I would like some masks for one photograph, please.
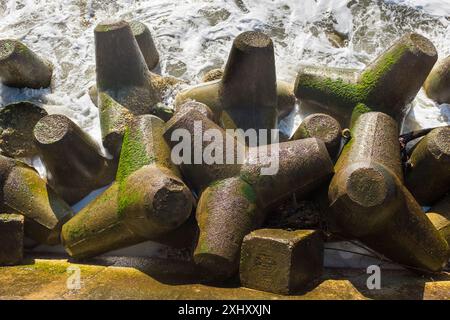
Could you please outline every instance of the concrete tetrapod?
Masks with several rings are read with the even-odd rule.
[[[403,36],[381,55],[360,72],[356,81],[349,80],[347,76],[328,76],[326,72],[322,75],[315,73],[309,73],[307,69],[299,71],[294,87],[295,96],[302,100],[313,101],[321,106],[334,116],[338,116],[343,127],[348,126],[352,112],[356,105],[360,103],[367,105],[374,111],[381,111],[400,121],[404,114],[404,107],[413,100],[437,60],[437,53],[433,44],[427,38],[415,33],[410,33]]]
[[[0,156],[0,182],[1,190],[0,194],[1,206],[4,212],[11,212],[20,214],[25,217],[25,234],[30,238],[42,244],[54,245],[59,243],[60,232],[63,224],[72,217],[73,213],[71,209],[45,182],[34,169],[19,161],[2,156]]]
[[[403,184],[398,137],[398,128],[394,119],[385,114],[377,112],[369,112],[360,116],[352,129],[352,138],[345,147],[335,166],[336,173],[331,182],[328,195],[331,209],[329,213],[338,226],[347,236],[356,238],[373,249],[390,259],[418,272],[439,272],[446,264],[450,256],[449,246],[429,220],[413,197]]]
[[[245,159],[241,162],[225,162],[227,155],[231,153],[229,160],[239,160],[239,157],[235,158],[236,150],[243,147],[235,137],[222,129],[196,110],[190,110],[179,117],[175,116],[167,124],[164,136],[172,148],[172,152],[177,151],[177,140],[172,140],[175,133],[184,130],[189,134],[182,136],[190,140],[189,146],[194,153],[195,143],[200,150],[214,149],[216,156],[220,155],[224,163],[207,163],[199,161],[195,164],[190,160],[180,164],[182,173],[200,196],[196,214],[199,230],[199,238],[194,254],[194,260],[209,280],[224,280],[236,273],[239,263],[240,246],[245,235],[261,225],[269,208],[295,192],[306,194],[328,180],[333,172],[333,166],[323,141],[311,138],[274,145],[250,148],[244,152]],[[262,170],[270,170],[271,164],[275,170],[266,172]],[[215,129],[214,134],[206,130]],[[211,143],[213,134],[216,141]],[[231,145],[226,142],[236,143]]]
[[[340,126],[338,121],[332,117],[325,114],[317,113],[308,116],[304,118],[302,122],[295,132],[291,140],[295,140],[313,137],[320,139],[324,142],[331,157],[334,158],[339,150],[341,144],[342,132],[341,126]]]
[[[144,23],[137,21],[132,21],[129,23],[133,34],[138,44],[147,65],[149,70],[154,69],[157,65],[159,61],[159,55],[153,40],[152,36],[148,27]]]
[[[434,129],[423,138],[415,147],[408,161],[410,165],[407,171],[405,179],[407,187],[421,205],[431,205],[445,194],[450,191],[450,126],[446,126]]]
[[[192,210],[193,202],[192,194],[182,181],[177,169],[170,160],[170,150],[162,137],[164,122],[160,119],[151,115],[142,115],[134,119],[126,131],[120,158],[116,181],[101,195],[63,226],[62,240],[67,252],[74,258],[84,258],[94,256],[115,249],[124,247],[147,240],[156,240],[182,225],[188,218]]]
[[[43,117],[47,115],[47,112],[42,108],[30,102],[24,101],[5,106],[0,111],[0,147],[4,154],[11,157],[18,158],[32,157],[38,154],[38,151],[33,140],[33,129],[37,122]]]
[[[447,56],[446,58],[438,62],[429,75],[424,83],[424,87],[425,91],[429,97],[439,103],[446,103],[450,104],[450,56]]]
[[[439,201],[427,212],[427,216],[436,228],[442,235],[450,246],[450,194],[449,194]]]
[[[194,100],[208,105],[214,113],[217,121],[222,115],[222,125],[227,128],[256,129],[267,129],[276,128],[278,111],[283,115],[288,113],[287,109],[295,107],[295,99],[291,87],[287,83],[276,80],[273,44],[271,39],[263,33],[250,31],[242,33],[234,40],[223,74],[218,80],[204,83],[187,89],[179,93],[174,104],[179,105],[189,100]]]
[[[0,266],[11,265],[15,265],[20,264],[23,258],[24,232],[24,217],[20,215],[14,214],[0,214]]]
[[[118,21],[106,21],[97,25],[94,31],[95,37],[96,68],[97,78],[97,87],[98,93],[105,92],[120,104],[134,114],[142,114],[151,113],[152,109],[157,103],[161,101],[161,97],[150,80],[149,74],[149,70],[136,40],[129,25],[126,21],[120,20]]]
[[[116,164],[102,155],[100,149],[94,140],[70,119],[63,115],[54,114],[46,116],[39,120],[34,129],[34,142],[39,151],[48,172],[48,183],[65,201],[71,205],[76,203],[93,191],[111,183],[114,179],[116,172]]]
[[[289,231],[278,229],[259,229],[249,234],[245,237],[243,242],[239,272],[242,285],[249,288],[282,294],[291,294],[306,287],[314,279],[320,277],[323,271],[323,257],[324,247],[321,233],[317,230],[303,230]]]
[[[50,87],[53,69],[51,63],[41,58],[31,50],[18,40],[6,39],[4,40],[0,40],[0,74],[1,82],[7,86],[13,87],[24,88],[24,87],[36,89]]]

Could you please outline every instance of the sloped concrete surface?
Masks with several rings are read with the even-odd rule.
[[[292,296],[282,296],[239,287],[237,279],[223,286],[214,286],[201,284],[195,272],[195,268],[188,262],[174,260],[139,258],[113,257],[91,260],[85,263],[71,262],[60,257],[48,257],[48,259],[29,258],[23,265],[11,267],[0,267],[0,299],[218,299],[222,300],[233,299],[358,299],[450,299],[450,272],[432,278],[418,276],[403,270],[381,270],[381,288],[369,290],[366,284],[369,275],[363,269],[326,269],[323,277],[306,290]]]

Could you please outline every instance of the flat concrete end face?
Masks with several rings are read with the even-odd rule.
[[[5,265],[13,265],[20,264],[23,258],[23,248],[24,226],[24,218],[22,215],[12,214],[0,214],[0,266]]]
[[[380,165],[372,164],[356,163],[337,173],[333,179],[329,188],[330,214],[333,214],[334,218],[342,229],[351,236],[358,237],[373,233],[383,226],[392,215],[403,199],[399,193],[395,180],[391,173]]]
[[[235,38],[234,43],[234,47],[242,51],[249,51],[257,49],[266,48],[273,48],[273,43],[269,36],[261,32],[253,31],[248,31],[242,33]]]
[[[148,29],[146,25],[143,23],[139,21],[132,21],[128,23],[130,27],[134,36],[136,37],[141,35],[146,32],[147,28]]]
[[[191,212],[191,209],[193,205],[193,200],[190,191],[182,181],[169,177],[165,177],[162,185],[154,192],[152,204],[153,209],[152,211],[155,215],[157,220],[168,227],[176,227],[180,225],[180,212],[186,212],[182,215],[187,219]]]
[[[338,121],[332,117],[325,114],[319,113],[307,116],[302,122],[300,126],[296,131],[293,136],[293,140],[300,139],[309,138],[313,137],[322,140],[325,144],[329,153],[333,156],[337,151],[340,145],[342,134],[342,130],[340,125]]]
[[[243,286],[264,291],[287,295],[306,288],[308,284],[321,275],[323,270],[323,241],[319,231],[315,230],[305,230],[289,231],[278,229],[261,229],[252,232],[244,238],[241,255],[240,274],[241,282]]]
[[[335,138],[341,134],[341,128],[338,122],[332,117],[328,115],[324,114],[312,114],[304,119],[303,122],[305,130],[308,132],[308,136],[304,137],[315,137],[320,139],[326,143],[332,142]]]
[[[94,30],[95,33],[104,33],[119,30],[123,28],[129,27],[129,23],[124,20],[112,19],[108,19],[110,20],[105,20],[99,23]]]
[[[34,129],[34,135],[37,142],[42,145],[53,144],[63,139],[67,134],[72,123],[72,121],[64,115],[54,114],[42,118],[36,125]]]
[[[388,196],[388,186],[383,174],[373,168],[369,167],[367,168],[361,168],[357,169],[350,174],[346,183],[347,194],[351,200],[362,207],[374,207],[379,206],[384,203]]]
[[[33,128],[39,120],[47,115],[47,112],[42,108],[32,103],[24,101],[5,106],[0,112],[0,147],[5,154],[12,157],[32,157],[38,153],[33,141]]]
[[[435,47],[431,41],[425,37],[419,34],[415,33],[412,33],[405,35],[405,39],[406,38],[408,43],[415,52],[419,52],[428,56],[437,58],[438,53]]]
[[[430,136],[429,144],[435,145],[430,148],[433,154],[438,160],[442,162],[446,162],[450,164],[450,126],[434,129]]]
[[[20,44],[20,42],[16,40],[10,39],[3,39],[5,40],[0,40],[0,61],[8,59],[15,51],[18,44]]]

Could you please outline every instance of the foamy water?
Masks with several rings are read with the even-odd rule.
[[[277,77],[287,81],[294,81],[300,63],[357,68],[362,68],[403,34],[414,31],[426,36],[436,45],[440,58],[450,54],[450,0],[300,0],[160,0],[142,1],[120,0],[113,1],[53,0],[0,0],[0,38],[17,38],[41,55],[52,61],[55,66],[52,89],[40,90],[22,90],[0,87],[0,105],[26,99],[40,103],[51,113],[66,114],[100,142],[98,111],[88,97],[87,90],[95,81],[95,63],[93,30],[98,22],[108,18],[118,18],[139,20],[149,25],[161,57],[161,73],[185,79],[191,84],[199,82],[203,73],[213,68],[222,67],[226,61],[232,41],[239,33],[249,30],[263,31],[271,36],[275,45]],[[412,104],[413,108],[405,122],[404,131],[450,123],[450,105],[437,105],[426,97],[422,90]],[[334,48],[325,35],[326,30],[333,30],[349,38],[345,48]],[[166,102],[170,105],[173,95],[168,97]],[[298,116],[294,122],[294,127],[301,120]]]
[[[450,54],[450,0],[395,0],[377,1],[319,0],[285,1],[253,0],[200,0],[104,1],[66,1],[0,0],[0,38],[18,38],[40,54],[52,61],[56,65],[52,90],[19,90],[2,87],[0,105],[24,99],[41,102],[51,113],[62,113],[68,115],[98,140],[100,136],[99,129],[98,111],[91,103],[86,93],[87,88],[95,82],[95,67],[93,29],[98,22],[107,18],[116,17],[144,21],[151,29],[161,56],[161,72],[185,79],[192,84],[198,82],[202,74],[211,68],[222,67],[226,60],[233,39],[240,33],[247,30],[260,30],[270,35],[275,43],[277,74],[280,79],[292,82],[301,63],[324,64],[335,66],[362,68],[396,39],[406,32],[416,31],[433,40],[441,57]],[[450,121],[450,107],[446,105],[439,107],[421,93],[413,104],[415,108],[407,122],[407,128],[427,127]],[[334,48],[328,40],[324,32],[333,29],[348,36],[348,45],[344,48]]]

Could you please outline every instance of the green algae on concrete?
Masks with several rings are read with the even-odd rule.
[[[177,169],[171,161],[169,148],[162,136],[165,123],[160,119],[152,115],[142,115],[134,118],[126,130],[115,183],[101,195],[63,226],[62,239],[67,252],[74,258],[85,258],[148,240],[155,240],[182,225],[190,216],[194,200],[190,191],[184,184]]]
[[[100,93],[99,98],[99,110],[100,124],[103,146],[115,157],[119,157],[124,133],[127,126],[133,119],[133,114],[108,95],[105,93]]]
[[[328,110],[334,115],[339,114],[342,125],[346,126],[350,120],[350,116],[354,107],[359,103],[372,107],[374,111],[384,112],[400,121],[404,113],[404,108],[415,96],[428,75],[437,59],[437,53],[435,47],[429,40],[422,36],[414,33],[410,33],[397,40],[394,44],[360,73],[356,81],[349,80],[344,77],[329,76],[326,71],[321,75],[302,70],[299,73],[295,83],[295,95],[300,99],[314,101]]]
[[[174,132],[180,129],[186,130],[194,143],[199,130],[205,132],[209,129],[215,129],[220,136],[215,151],[226,159],[229,152],[234,162],[218,163],[198,163],[192,158],[180,165],[180,169],[187,181],[200,196],[196,214],[199,227],[199,239],[194,254],[194,260],[203,270],[207,270],[205,278],[218,281],[227,279],[238,270],[240,244],[247,233],[260,226],[264,219],[267,209],[295,192],[304,195],[328,180],[333,172],[333,165],[323,142],[313,138],[294,141],[275,146],[252,147],[247,150],[235,137],[229,134],[200,112],[191,109],[180,115],[175,115],[166,125],[164,136],[167,142],[175,147],[176,143],[171,140]],[[243,159],[236,158],[238,145],[243,148]],[[197,142],[202,144],[201,151],[210,145],[211,141],[202,140]],[[269,169],[273,165],[273,175],[262,170]],[[234,149],[228,147],[228,142],[232,141]],[[191,142],[192,154],[196,151]]]
[[[8,86],[22,88],[34,88],[32,89],[46,88],[50,86],[53,70],[51,63],[41,58],[31,50],[18,40],[6,39],[4,40],[0,40],[0,76],[2,83]]]
[[[165,167],[173,171],[175,175],[180,176],[178,169],[171,161],[171,151],[168,145],[164,140],[163,135],[165,128],[165,123],[158,117],[151,115],[143,115],[134,118],[127,128],[125,134],[120,157],[119,166],[117,173],[117,181],[121,182],[125,179],[132,173],[145,165],[154,164]]]
[[[324,249],[322,237],[319,230],[304,230],[288,231],[277,229],[260,229],[250,233],[245,237],[242,245],[239,271],[241,283],[244,287],[252,288],[258,290],[287,295],[305,289],[312,281],[321,276],[323,269],[323,253]]]
[[[16,213],[21,214],[25,217],[25,234],[37,242],[50,245],[58,244],[61,227],[73,214],[70,208],[55,192],[55,191],[42,180],[34,169],[18,161],[0,155],[0,166],[1,206],[9,211]]]
[[[441,197],[445,194],[450,191],[450,126],[445,126],[434,129],[421,140],[414,149],[408,162],[410,164],[405,178],[407,187],[420,204],[430,206]]]
[[[336,173],[330,185],[328,193],[330,208],[328,219],[332,221],[349,237],[355,237],[365,244],[392,260],[420,273],[429,272],[439,272],[445,267],[450,255],[450,249],[445,240],[428,219],[417,202],[403,184],[398,137],[398,129],[394,119],[385,114],[376,112],[369,112],[360,116],[352,129],[352,139],[345,147],[335,167]]]
[[[16,265],[22,262],[23,256],[23,248],[24,226],[24,217],[20,215],[14,214],[0,214],[0,266],[9,265]]]
[[[450,103],[450,56],[447,56],[446,58],[438,62],[429,75],[424,84],[425,91],[429,97],[439,103]]]
[[[33,129],[37,122],[43,117],[47,115],[47,112],[42,108],[30,102],[24,101],[7,105],[0,110],[0,147],[5,155],[12,157],[22,158],[35,156],[38,152],[33,140]]]
[[[450,299],[450,274],[446,273],[438,276],[428,277],[418,276],[402,270],[391,270],[382,268],[382,284],[380,290],[371,290],[367,288],[367,277],[366,270],[356,269],[325,269],[322,277],[306,289],[289,296],[282,295],[239,287],[235,285],[226,287],[208,286],[197,283],[196,269],[188,262],[178,260],[131,258],[126,263],[114,262],[99,266],[93,261],[85,262],[91,264],[76,264],[56,257],[52,259],[32,259],[27,264],[11,267],[0,267],[0,299],[109,299],[122,299],[141,300],[145,299],[194,300],[200,299],[235,300],[282,300],[326,300],[397,299],[420,300],[424,299],[443,300]],[[81,288],[69,289],[67,283],[73,269],[80,270]]]
[[[33,140],[39,152],[48,172],[48,183],[68,204],[73,205],[95,190],[110,184],[114,179],[117,167],[115,162],[108,159],[102,155],[102,152],[97,144],[92,138],[70,119],[63,115],[54,114],[46,116],[39,120],[36,124],[33,131]]]

